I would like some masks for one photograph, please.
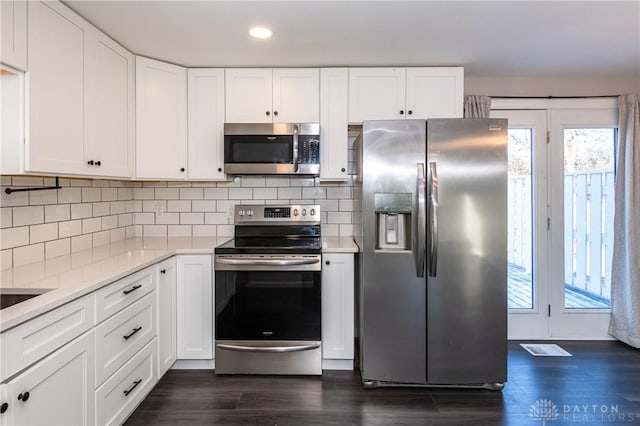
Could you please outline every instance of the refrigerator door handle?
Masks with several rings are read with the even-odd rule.
[[[438,247],[438,224],[437,220],[438,210],[438,185],[437,166],[436,162],[429,162],[429,222],[430,226],[429,235],[429,245],[430,249],[428,275],[431,277],[436,277],[437,273]]]
[[[415,260],[417,277],[424,277],[426,246],[426,221],[425,212],[426,208],[425,167],[424,163],[417,163],[417,177],[416,186],[417,210],[414,223],[416,223],[414,234],[415,236],[416,246],[413,251]]]

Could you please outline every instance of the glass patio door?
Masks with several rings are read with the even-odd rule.
[[[613,245],[614,177],[617,136],[617,118],[614,110],[604,109],[577,110],[573,109],[551,110],[550,117],[551,142],[550,146],[551,218],[551,250],[550,337],[563,338],[609,338],[607,331],[610,313],[611,257]]]

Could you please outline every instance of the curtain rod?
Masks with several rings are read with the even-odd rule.
[[[600,98],[614,98],[620,95],[604,95],[582,96],[493,96],[489,95],[490,98],[495,99],[577,99]]]

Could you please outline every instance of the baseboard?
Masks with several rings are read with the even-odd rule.
[[[322,366],[323,370],[354,370],[354,359],[322,359]]]
[[[201,360],[197,359],[193,360],[181,359],[175,362],[171,368],[171,369],[182,370],[202,369],[209,370],[215,370],[215,359],[205,359]]]

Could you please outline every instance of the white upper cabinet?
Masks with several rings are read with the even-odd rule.
[[[86,174],[105,176],[133,177],[135,124],[135,93],[134,89],[135,73],[135,56],[97,30],[85,32],[85,158]]]
[[[225,75],[226,101],[226,116],[225,121],[231,123],[319,122],[319,70],[314,68],[291,68],[257,69],[227,69]]]
[[[84,121],[84,37],[87,23],[60,3],[35,1],[29,3],[29,73],[27,74],[28,120],[25,166],[26,171],[41,172],[79,174],[85,173],[83,125]]]
[[[350,68],[349,73],[349,123],[360,123],[365,120],[402,119],[420,119],[450,117],[462,117],[464,80],[463,67],[436,67],[432,68]]]
[[[0,3],[0,36],[1,40],[0,53],[0,62],[23,71],[27,70],[27,0],[2,0]]]
[[[320,72],[320,139],[321,161],[320,180],[346,180],[348,176],[348,68],[322,68]]]
[[[225,176],[223,169],[224,162],[223,141],[223,131],[225,112],[225,94],[224,69],[188,69],[188,161],[189,165],[188,172],[189,179],[224,180]]]
[[[137,56],[136,61],[136,177],[146,179],[187,179],[187,77],[185,68],[155,60]]]

